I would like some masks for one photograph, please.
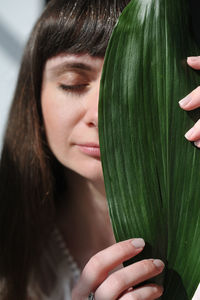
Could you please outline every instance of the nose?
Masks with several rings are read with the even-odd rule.
[[[87,96],[87,102],[86,111],[84,119],[87,126],[91,127],[95,127],[98,128],[98,110],[99,96],[100,80],[98,80],[94,85],[91,91]]]

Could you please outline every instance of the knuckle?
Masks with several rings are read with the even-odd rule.
[[[103,261],[100,254],[98,253],[96,254],[92,257],[90,259],[87,264],[87,266],[91,266],[89,267],[91,268],[96,272],[100,272],[100,269],[101,271],[103,265]]]
[[[155,269],[156,271],[156,268],[152,262],[151,260],[144,260],[140,263],[142,263],[142,267],[145,273],[147,274],[152,273]]]
[[[109,280],[108,282],[109,286],[113,286],[112,287],[117,289],[118,290],[122,289],[126,284],[124,279],[122,275],[121,277],[121,274],[116,272],[117,273],[114,273],[109,276]]]
[[[116,244],[115,243],[116,249],[119,255],[123,255],[127,250],[127,246],[125,246],[123,242],[120,242]]]
[[[100,278],[103,276],[104,270],[104,266],[105,268],[103,261],[102,256],[98,253],[91,257],[90,259],[87,263],[83,270],[81,275],[81,279],[85,282],[85,281],[90,282],[95,282]]]

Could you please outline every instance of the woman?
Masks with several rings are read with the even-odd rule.
[[[2,286],[2,300],[44,299],[57,300],[65,299],[80,300],[86,299],[93,294],[96,300],[125,299],[155,299],[161,296],[163,288],[154,284],[141,284],[146,280],[161,273],[164,268],[163,262],[158,259],[144,260],[125,268],[121,268],[122,262],[141,252],[144,247],[144,239],[136,238],[116,244],[111,227],[105,195],[100,158],[98,135],[98,95],[103,59],[110,34],[120,13],[129,1],[125,0],[100,1],[84,0],[51,0],[35,27],[25,50],[14,99],[9,118],[3,147],[0,170],[1,197],[0,206],[0,270]],[[179,105],[189,110],[200,105],[200,93],[198,88]],[[200,133],[198,121],[193,130],[193,135],[187,138],[199,144]],[[200,61],[197,57],[195,62],[190,60],[190,65],[199,69]]]

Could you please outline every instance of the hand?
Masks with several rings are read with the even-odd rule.
[[[123,300],[134,300],[138,299],[145,300],[151,300],[159,298],[163,292],[163,288],[155,284],[145,284],[134,289],[135,286],[157,275],[163,271],[164,264],[161,260],[155,259],[146,259],[135,263],[119,270],[114,270],[117,266],[121,265],[124,261],[128,260],[142,251],[144,247],[144,239],[131,239],[117,243],[99,252],[90,259],[83,270],[79,281],[72,292],[72,300],[86,300],[91,292],[94,292],[95,300],[114,300],[118,299]]]
[[[180,107],[184,109],[185,110],[189,111],[197,108],[200,107],[200,86],[199,86],[189,94],[179,102]],[[195,124],[185,135],[186,139],[190,141],[194,141],[195,147],[196,145],[199,149],[200,147],[200,118]],[[188,65],[197,70],[200,70],[200,56],[195,56],[197,57],[188,57],[187,61]]]

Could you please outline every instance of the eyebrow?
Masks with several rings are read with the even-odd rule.
[[[55,76],[59,76],[63,74],[68,71],[73,70],[80,71],[84,71],[95,72],[94,68],[93,67],[89,65],[84,63],[74,62],[65,62],[53,67],[49,70],[52,75]]]

